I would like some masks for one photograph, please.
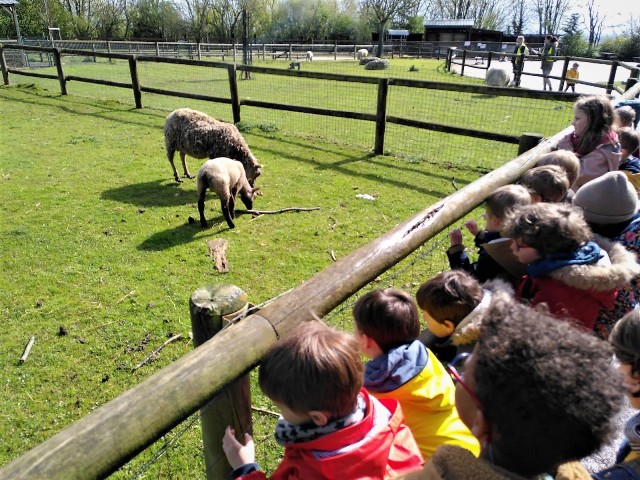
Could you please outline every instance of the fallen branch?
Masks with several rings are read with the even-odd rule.
[[[455,189],[456,191],[459,190],[458,185],[456,183],[455,177],[452,177],[451,181],[452,185]]]
[[[31,349],[35,341],[35,335],[32,335],[29,341],[24,350],[23,354],[19,360],[20,364],[24,363],[27,359]]]
[[[335,254],[333,250],[331,250],[330,253],[330,255],[333,261],[336,262],[337,260]]]
[[[165,341],[161,346],[157,348],[148,356],[144,360],[134,367],[132,369],[132,373],[138,369],[145,365],[157,355],[165,346],[182,338],[182,334],[177,334]]]
[[[135,294],[135,293],[134,289],[127,294],[116,302],[115,304],[118,304],[125,300],[127,298]]]
[[[252,410],[257,412],[266,414],[278,417],[280,416],[280,414],[276,412],[261,408],[252,406],[251,408]]]
[[[288,207],[290,208],[285,208],[277,210],[244,210],[236,209],[236,212],[253,214],[254,215],[258,215],[275,214],[293,211],[309,211],[320,210],[320,207],[305,208],[301,207]]]

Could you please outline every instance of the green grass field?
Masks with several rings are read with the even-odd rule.
[[[332,252],[339,259],[453,191],[452,178],[461,187],[513,156],[513,147],[503,151],[485,146],[474,158],[456,153],[466,149],[470,140],[449,135],[430,150],[393,146],[397,156],[370,156],[373,125],[352,121],[326,120],[300,114],[277,114],[256,109],[243,109],[243,121],[252,128],[244,136],[264,168],[258,182],[263,191],[254,208],[321,207],[318,211],[260,216],[239,215],[235,230],[227,229],[216,198],[207,196],[208,229],[189,223],[189,217],[198,218],[194,180],[176,185],[165,156],[162,129],[165,116],[177,106],[191,106],[230,121],[229,106],[144,95],[145,108],[136,111],[128,91],[71,82],[68,97],[60,96],[55,81],[29,79],[29,84],[0,87],[3,155],[0,161],[1,251],[0,308],[4,322],[1,374],[3,394],[0,400],[2,443],[0,465],[5,464],[191,350],[188,299],[198,287],[217,282],[233,283],[246,290],[252,303],[260,303],[296,286],[331,263]],[[179,427],[113,475],[117,478],[203,478],[204,465],[199,424]],[[393,285],[414,293],[418,285],[446,266],[446,233],[382,276],[372,287]],[[273,417],[254,414],[258,459],[268,472],[277,465],[281,451],[272,440]],[[267,87],[258,79],[240,83],[242,96],[259,95],[281,97],[301,90],[277,83],[282,77],[270,77]],[[350,98],[344,109],[369,108],[369,99],[347,91],[321,97],[326,87],[315,83],[306,88],[307,96],[325,105],[337,97]],[[210,238],[228,239],[229,274],[216,272],[205,243]],[[467,113],[490,116],[498,123],[497,107],[484,108],[493,99],[458,98]],[[131,374],[131,369],[171,335],[181,333],[185,339],[167,346],[156,360]],[[566,125],[566,119],[551,121],[550,111],[566,117],[565,104],[550,104],[546,121],[527,125],[556,131]],[[330,314],[327,322],[351,332],[350,299],[341,311]],[[436,102],[427,90],[420,102],[411,102],[411,92],[398,91],[392,105],[399,109],[404,103],[425,105]],[[272,410],[270,402],[253,387],[253,405]],[[28,360],[22,365],[18,361],[31,335],[37,336]],[[79,64],[75,76],[106,67],[98,64]],[[158,85],[163,77],[177,78],[181,72],[156,72]],[[158,460],[150,461],[166,444],[172,444]],[[375,202],[356,198],[356,194],[375,195]],[[419,141],[438,140],[438,134],[430,133]],[[194,174],[202,162],[189,159]],[[195,82],[200,72],[181,75]],[[398,128],[390,138],[405,136]]]

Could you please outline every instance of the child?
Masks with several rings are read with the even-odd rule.
[[[568,69],[566,73],[566,82],[565,93],[570,87],[575,94],[576,80],[579,80],[579,70],[578,72],[579,64],[577,63],[573,63],[572,68]]]
[[[583,96],[574,103],[574,132],[569,134],[559,141],[558,148],[575,152],[580,160],[580,172],[578,178],[571,188],[576,191],[587,182],[609,171],[617,170],[620,162],[620,145],[616,134],[613,129],[614,119],[614,112],[612,104],[606,96],[598,95]]]
[[[581,209],[584,217],[593,232],[602,237],[597,240],[603,246],[604,239],[621,244],[627,250],[622,250],[617,246],[609,246],[609,255],[616,264],[618,258],[625,263],[632,263],[637,261],[628,253],[633,252],[640,253],[640,216],[638,212],[638,195],[634,187],[630,183],[623,172],[617,171],[608,173],[586,184],[574,198],[574,206]],[[640,298],[640,277],[635,276],[632,280],[619,290],[613,308],[601,310],[596,321],[594,329],[596,335],[604,339],[608,337],[613,325],[625,314],[636,307]]]
[[[259,367],[259,385],[282,413],[276,427],[276,440],[285,447],[284,457],[271,479],[382,479],[419,469],[423,459],[409,428],[403,422],[402,412],[396,400],[377,400],[361,388],[363,369],[358,353],[358,344],[352,336],[330,328],[318,321],[304,323],[270,348]],[[244,435],[244,445],[236,440],[234,431],[228,426],[223,439],[223,448],[229,462],[234,469],[231,478],[264,479],[266,475],[259,471],[255,460],[253,440],[249,434]]]
[[[616,357],[620,363],[619,369],[625,378],[628,398],[632,408],[640,411],[640,311],[636,310],[624,316],[615,326],[609,339]],[[616,465],[604,471],[594,474],[594,478],[599,480],[608,479],[640,479],[640,412],[627,421],[624,431],[626,438],[618,452],[616,460]]]
[[[420,328],[417,308],[409,295],[397,289],[389,288],[384,290],[375,290],[361,297],[354,306],[355,332],[362,354],[371,360],[365,364],[364,385],[377,399],[395,399],[399,401],[406,418],[406,423],[411,429],[425,459],[431,456],[439,445],[448,444],[463,446],[478,455],[479,445],[471,433],[461,422],[454,404],[454,386],[449,375],[435,356],[417,338]]]
[[[628,127],[624,127],[617,130],[621,146],[621,161],[619,169],[624,171],[637,190],[640,185],[640,176],[635,176],[640,173],[640,160],[637,156],[638,148],[640,145],[640,132],[639,132]]]
[[[417,303],[422,312],[428,328],[420,334],[419,338],[425,345],[442,363],[448,363],[459,353],[471,351],[475,343],[478,326],[487,307],[492,295],[491,291],[484,289],[476,279],[462,270],[451,270],[437,275],[419,287],[416,296]],[[506,288],[502,284],[501,289]]]
[[[601,309],[614,307],[617,289],[626,286],[637,273],[637,264],[628,257],[624,251],[620,251],[620,245],[613,245],[616,249],[611,258],[606,250],[592,240],[592,233],[580,211],[564,204],[540,203],[517,208],[505,218],[504,229],[513,239],[511,246],[514,254],[522,263],[527,265],[527,273],[521,280],[516,288],[516,298],[533,306],[544,303],[552,315],[572,321],[589,331],[593,330],[596,319]]]
[[[472,353],[462,365],[463,357],[450,371],[456,380],[456,405],[462,419],[480,441],[482,449],[478,459],[462,449],[448,445],[440,447],[421,471],[404,476],[402,480],[453,479],[495,479],[505,480],[554,478],[544,474],[554,474],[556,478],[590,480],[590,474],[575,461],[592,453],[606,441],[614,430],[613,419],[620,410],[622,399],[619,393],[621,382],[611,361],[611,350],[601,341],[543,313],[517,303],[506,294],[496,294],[480,327],[480,336]]]
[[[616,108],[615,112],[617,119],[617,124],[621,127],[634,127],[636,116],[636,111],[632,107],[628,105],[624,105]]]
[[[484,247],[488,244],[496,245],[506,240],[501,236],[502,223],[506,214],[516,206],[530,204],[532,199],[529,193],[524,187],[517,185],[508,185],[499,188],[486,199],[485,207],[486,230],[479,230],[477,224],[474,220],[470,220],[465,223],[465,227],[475,236],[475,244],[478,249],[478,259],[476,263],[471,263],[462,242],[462,234],[459,229],[455,229],[450,232],[450,247],[447,252],[450,268],[455,269],[463,269],[472,275],[481,283],[494,278],[502,278],[510,281],[514,280],[514,276],[505,267],[511,259],[511,251],[496,252],[494,259]]]
[[[529,191],[533,203],[542,202],[546,202],[553,203],[562,202],[566,196],[569,189],[569,180],[565,172],[562,167],[555,165],[547,165],[535,167],[527,171],[522,177],[520,183],[523,186]]]
[[[560,166],[566,173],[570,186],[573,185],[578,177],[580,168],[580,161],[574,152],[565,150],[557,150],[541,156],[536,164],[537,166],[554,165]],[[565,197],[562,202],[570,204],[574,195],[573,189],[569,188]]]

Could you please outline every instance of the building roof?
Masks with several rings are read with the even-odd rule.
[[[0,0],[0,6],[13,6],[18,4],[18,1],[16,0]]]
[[[387,35],[394,36],[408,36],[409,34],[409,30],[399,29],[388,29],[387,31]]]
[[[424,20],[424,27],[435,28],[461,27],[474,27],[474,19],[448,19],[446,20]]]

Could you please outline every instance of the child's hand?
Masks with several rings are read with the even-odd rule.
[[[478,225],[476,221],[472,219],[465,222],[464,226],[468,229],[471,234],[475,236],[479,231]]]
[[[449,233],[450,239],[450,244],[452,247],[458,245],[462,244],[462,234],[461,230],[456,228],[456,229],[451,230],[450,235]]]
[[[255,462],[255,446],[252,438],[249,434],[245,433],[244,437],[245,445],[236,440],[235,436],[235,432],[229,425],[225,431],[222,443],[225,454],[230,465],[234,469],[242,465]]]

